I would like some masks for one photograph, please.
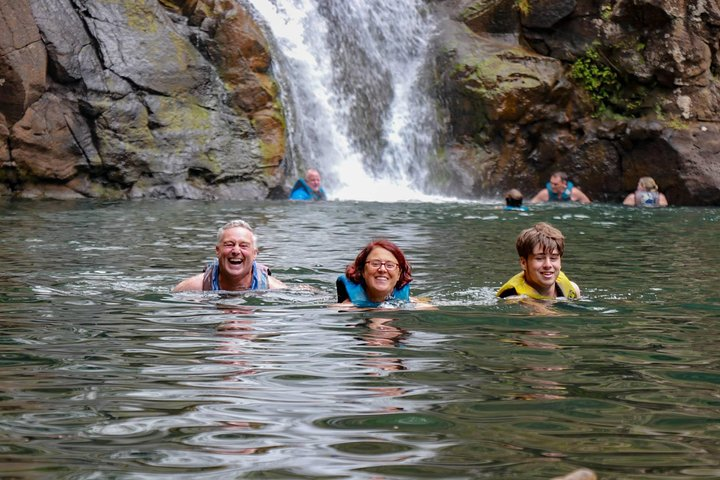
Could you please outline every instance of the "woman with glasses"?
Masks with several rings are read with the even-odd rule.
[[[347,266],[345,274],[338,277],[336,283],[339,303],[353,304],[359,307],[376,307],[385,302],[397,303],[413,301],[410,296],[411,268],[402,251],[397,245],[386,239],[380,239],[368,243],[357,256],[354,262]]]

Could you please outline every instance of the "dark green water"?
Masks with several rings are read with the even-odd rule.
[[[720,479],[720,297],[718,285],[720,209],[680,208],[652,211],[605,205],[537,207],[527,214],[507,213],[485,204],[287,203],[213,203],[160,201],[116,203],[84,202],[9,202],[0,204],[0,316],[3,328],[0,337],[0,478],[33,479],[423,479],[546,479],[587,466],[603,479]],[[414,294],[433,298],[437,311],[338,312],[325,306],[335,300],[334,279],[369,239],[385,235],[403,246],[415,270]],[[558,304],[549,314],[533,314],[525,306],[495,301],[494,290],[519,269],[513,243],[518,232],[538,221],[550,221],[568,237],[563,269],[584,290],[581,302]],[[290,290],[228,296],[168,293],[177,281],[198,271],[212,255],[216,227],[238,216],[256,226],[263,260]]]

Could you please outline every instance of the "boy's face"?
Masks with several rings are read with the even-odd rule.
[[[550,251],[543,251],[542,245],[536,245],[530,255],[526,258],[520,258],[520,263],[525,275],[525,280],[542,295],[551,297],[555,297],[555,283],[561,270],[561,257],[557,249]]]

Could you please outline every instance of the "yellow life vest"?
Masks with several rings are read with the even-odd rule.
[[[552,298],[540,294],[530,285],[525,281],[524,272],[520,272],[514,276],[503,285],[500,288],[495,296],[500,297],[502,293],[511,289],[515,289],[517,295],[524,295],[536,299],[546,300]],[[578,298],[577,291],[567,276],[561,271],[555,283],[559,286],[563,296],[569,299],[573,299]]]

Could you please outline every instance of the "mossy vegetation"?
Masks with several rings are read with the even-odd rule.
[[[581,85],[589,95],[595,106],[598,113],[602,113],[609,108],[610,100],[617,92],[619,88],[619,83],[617,75],[611,68],[602,62],[598,50],[593,46],[585,51],[584,55],[576,60],[573,64],[571,70],[571,77]]]
[[[675,117],[666,121],[665,124],[669,127],[675,130],[686,130],[690,128],[689,122],[677,117]]]
[[[135,30],[152,33],[159,33],[160,27],[156,15],[143,4],[137,2],[125,0],[111,0],[106,3],[114,3],[121,6],[124,10],[127,21],[128,27]]]
[[[515,4],[518,10],[521,14],[526,16],[529,15],[531,9],[530,4],[530,0],[516,0]]]
[[[601,6],[600,12],[600,16],[602,20],[607,21],[611,20],[613,8],[611,4],[606,4]]]
[[[571,66],[570,76],[587,92],[594,106],[596,116],[616,116],[637,117],[640,113],[648,93],[647,87],[636,84],[626,78],[612,66],[611,62],[603,55],[597,44],[592,44]]]

